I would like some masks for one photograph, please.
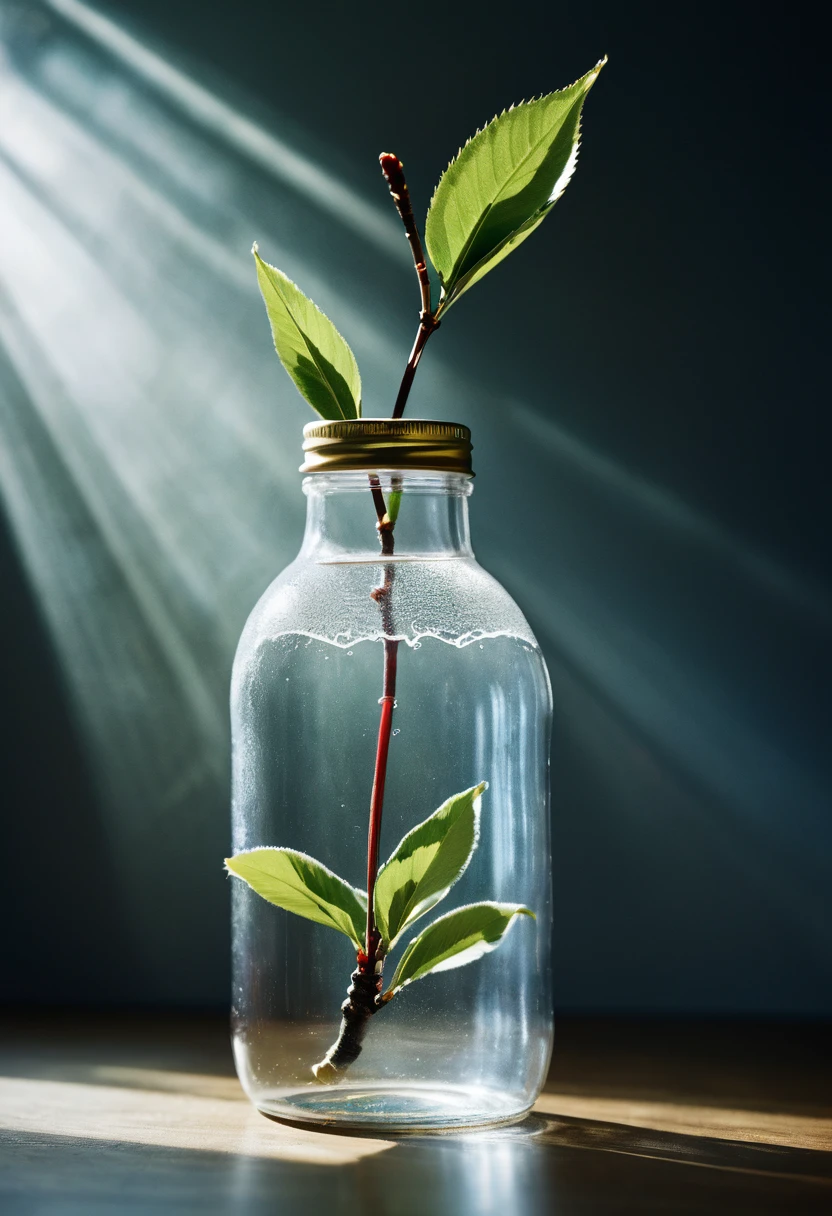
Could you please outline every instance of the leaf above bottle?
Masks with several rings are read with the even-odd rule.
[[[349,937],[359,950],[363,949],[367,911],[367,893],[353,887],[316,860],[296,850],[278,847],[262,847],[241,852],[225,860],[226,870],[246,882],[256,893],[269,902],[287,911],[339,931]]]
[[[300,392],[313,409],[325,419],[336,420],[361,417],[361,380],[356,360],[350,347],[326,315],[282,272],[260,259],[256,243],[252,250],[255,260],[259,286],[267,309],[276,351],[284,367]]]
[[[467,965],[498,947],[517,916],[524,915],[536,919],[534,913],[524,905],[492,902],[482,902],[461,907],[438,918],[409,943],[398,964],[385,999],[389,999],[404,986],[431,974]]]
[[[403,931],[442,900],[465,870],[476,847],[479,828],[480,799],[488,784],[484,782],[451,797],[429,817],[407,833],[379,872],[374,892],[374,913],[377,925],[389,951]]]
[[[438,316],[531,234],[564,191],[577,163],[582,105],[607,59],[603,60],[570,87],[513,107],[491,121],[465,144],[442,176],[431,201],[425,231],[427,250],[440,278],[442,292],[437,312]]]

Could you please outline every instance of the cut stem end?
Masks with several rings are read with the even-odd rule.
[[[314,1076],[319,1083],[324,1084],[335,1084],[338,1080],[338,1070],[331,1063],[326,1056],[324,1059],[317,1064],[313,1066],[312,1071]]]

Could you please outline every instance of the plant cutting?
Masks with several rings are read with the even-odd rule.
[[[405,991],[417,981],[472,964],[502,945],[516,920],[534,921],[537,911],[523,901],[494,898],[488,890],[477,892],[482,897],[444,912],[418,931],[414,927],[446,898],[471,865],[480,841],[481,819],[487,824],[489,772],[474,773],[477,783],[449,796],[429,815],[409,828],[384,863],[380,865],[382,831],[394,722],[400,710],[399,649],[403,639],[396,628],[397,584],[403,559],[396,549],[397,529],[410,504],[404,474],[385,464],[367,468],[365,485],[375,516],[381,578],[368,592],[379,618],[382,649],[379,708],[367,821],[366,889],[339,875],[326,864],[291,845],[264,843],[240,850],[226,860],[227,871],[277,908],[348,937],[357,957],[336,1038],[320,1060],[308,1063],[318,1083],[340,1082],[359,1056],[372,1018],[406,998]],[[401,420],[424,349],[453,305],[537,230],[567,186],[577,164],[582,106],[605,60],[568,88],[516,105],[494,118],[464,145],[438,181],[420,237],[401,160],[383,152],[379,162],[411,250],[420,292],[419,326],[389,417]],[[286,275],[263,260],[255,244],[253,254],[277,354],[301,394],[324,421],[348,424],[362,419],[361,381],[356,359],[336,327]],[[438,281],[438,295],[431,286],[430,264]]]

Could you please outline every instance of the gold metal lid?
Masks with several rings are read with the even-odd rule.
[[[304,446],[305,460],[299,471],[306,473],[388,469],[444,471],[472,476],[470,430],[464,425],[421,419],[361,418],[347,420],[311,422],[304,426]]]

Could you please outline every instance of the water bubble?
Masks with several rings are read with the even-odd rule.
[[[481,643],[479,643],[479,649],[483,649],[483,644]]]
[[[351,657],[353,655],[353,651],[349,650],[351,651],[347,651],[348,658],[349,657]]]
[[[412,648],[415,650],[421,648],[421,642],[418,641],[414,642],[414,643]]]
[[[291,677],[286,677],[286,682],[289,682],[290,678]]]
[[[392,734],[394,737],[399,735],[400,733],[400,728],[397,728],[392,731]]]

